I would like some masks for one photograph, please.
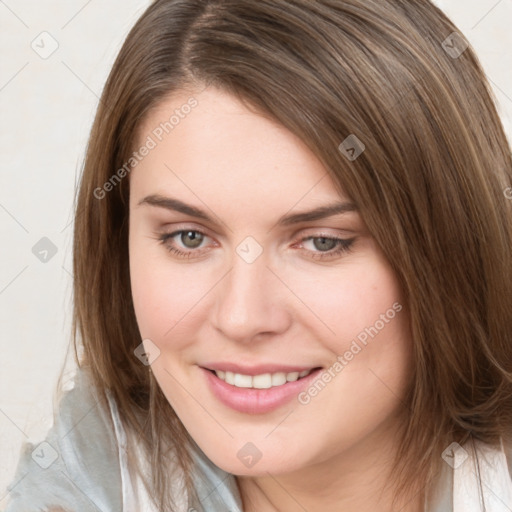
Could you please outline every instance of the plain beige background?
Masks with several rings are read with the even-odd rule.
[[[126,34],[148,4],[148,0],[70,0],[63,2],[52,0],[0,0],[0,42],[2,53],[0,72],[0,106],[3,128],[1,141],[0,204],[1,263],[0,268],[0,320],[4,333],[1,340],[0,398],[0,511],[6,503],[6,485],[12,481],[21,443],[26,440],[40,441],[51,424],[54,387],[70,341],[72,209],[74,194],[88,135],[97,102],[109,70]],[[438,0],[439,4],[455,22],[477,52],[493,87],[507,132],[512,139],[512,0]],[[51,241],[45,261],[41,261],[32,251],[44,236]]]

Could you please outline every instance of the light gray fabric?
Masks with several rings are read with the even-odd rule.
[[[58,414],[44,442],[35,444],[27,443],[22,450],[15,477],[9,488],[10,501],[5,512],[45,512],[59,506],[67,512],[138,512],[155,511],[141,483],[132,481],[128,471],[124,449],[126,438],[114,401],[110,399],[108,409],[102,406],[86,371],[82,370],[77,373],[74,388],[65,394],[59,406]],[[182,504],[182,512],[194,509],[198,512],[242,512],[242,505],[234,477],[215,466],[195,444],[191,453],[197,467],[193,476],[198,499],[190,496],[190,503]],[[47,468],[40,467],[51,463]]]
[[[110,412],[101,407],[97,396],[85,373],[79,372],[75,382],[75,387],[64,395],[61,401],[57,417],[45,440],[45,445],[27,443],[22,452],[15,478],[10,487],[11,502],[7,509],[8,512],[27,512],[44,511],[53,506],[59,506],[71,512],[123,511],[122,492],[118,447]],[[46,469],[40,465],[46,465],[56,456],[56,460]]]
[[[130,476],[125,458],[126,435],[120,420],[115,402],[111,399],[106,407],[101,404],[86,371],[80,370],[75,379],[75,387],[63,396],[55,421],[44,442],[35,445],[27,444],[22,451],[15,478],[9,487],[11,500],[5,512],[45,512],[59,506],[67,512],[157,512],[138,478]],[[468,496],[479,484],[469,462],[463,466],[465,473],[445,465],[439,478],[436,491],[425,508],[425,512],[466,512],[470,511],[503,512],[512,511],[512,479],[507,465],[512,457],[506,458],[504,453],[483,446],[480,451],[482,459],[493,463],[480,465],[484,472],[478,476],[490,492],[492,503],[484,508],[476,501],[455,510],[453,503],[468,503]],[[195,463],[193,476],[197,497],[185,497],[178,512],[243,512],[235,477],[214,465],[195,443],[192,447],[192,456]]]

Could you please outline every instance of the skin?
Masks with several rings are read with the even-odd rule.
[[[386,488],[403,407],[400,402],[410,382],[411,340],[405,305],[307,406],[295,400],[267,414],[238,413],[218,401],[209,389],[200,366],[212,361],[235,361],[241,364],[276,363],[331,367],[337,355],[344,354],[358,334],[378,320],[395,303],[403,304],[401,291],[394,274],[356,211],[289,226],[276,225],[281,216],[349,199],[340,195],[320,162],[299,138],[271,119],[247,109],[233,97],[217,89],[207,88],[200,92],[180,91],[154,109],[139,128],[139,143],[193,95],[199,104],[130,172],[129,258],[134,306],[142,339],[150,339],[161,351],[151,368],[167,399],[201,449],[219,468],[236,475],[246,511],[336,511],[387,510],[421,511],[419,497],[392,507],[392,486]],[[212,222],[140,202],[151,194],[172,197],[206,211]],[[317,260],[317,256],[336,250],[318,243],[321,236],[355,240],[350,251]],[[264,251],[253,263],[246,263],[235,250],[248,235],[254,238]],[[255,444],[263,456],[252,468],[246,467],[236,454],[248,442]],[[206,233],[197,249],[187,236],[177,235],[161,244],[159,235],[181,230]],[[169,245],[189,254],[185,258],[168,251]]]

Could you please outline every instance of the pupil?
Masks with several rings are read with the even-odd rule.
[[[336,244],[336,240],[322,237],[317,238],[313,239],[315,248],[321,251],[328,251],[334,248]]]
[[[203,239],[203,235],[197,232],[191,231],[187,231],[189,232],[183,232],[181,236],[181,239],[184,245],[189,248],[193,248],[198,247],[201,243]]]

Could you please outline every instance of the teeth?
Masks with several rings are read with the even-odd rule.
[[[269,373],[252,376],[235,373],[228,371],[225,372],[221,370],[215,371],[216,376],[227,383],[236,387],[245,388],[266,389],[277,386],[281,386],[287,382],[292,382],[308,375],[313,369],[300,372],[289,372],[291,373],[278,372],[271,374]]]
[[[247,388],[252,387],[252,377],[250,376],[239,374],[234,374],[234,385],[237,387],[242,387]]]
[[[286,374],[282,372],[280,372],[272,374],[272,386],[279,386],[284,384],[287,382],[286,375]]]
[[[272,387],[272,379],[271,374],[260,374],[262,375],[253,376],[252,379],[252,387],[258,389],[266,389]]]

